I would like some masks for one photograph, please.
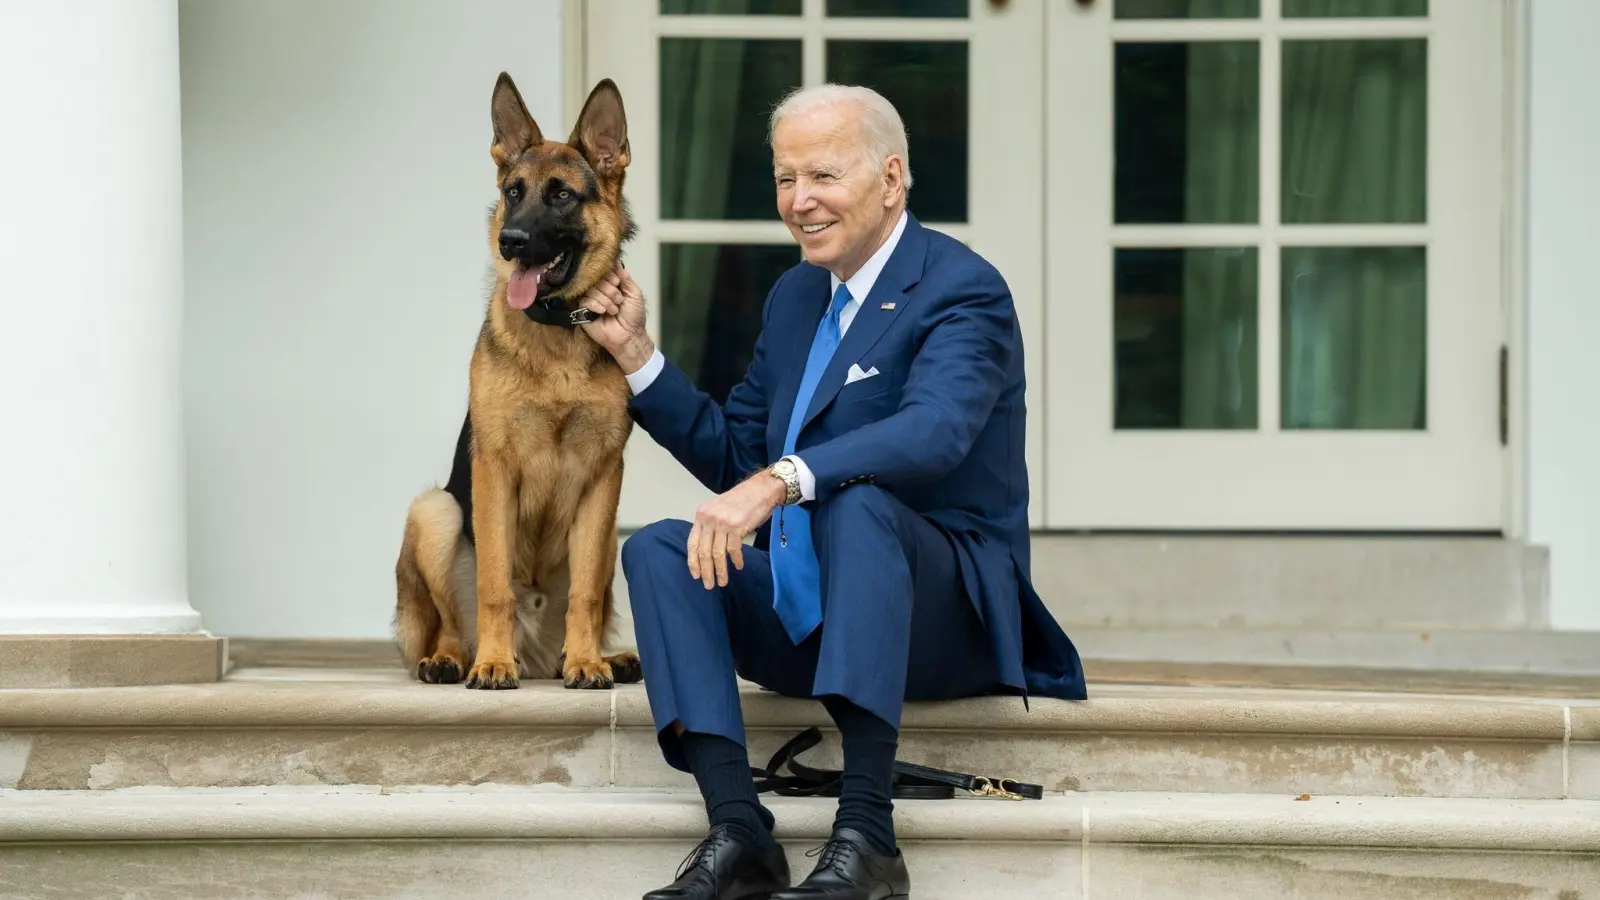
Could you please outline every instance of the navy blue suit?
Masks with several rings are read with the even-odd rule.
[[[997,270],[969,248],[908,218],[904,231],[845,334],[810,402],[795,452],[815,476],[815,499],[807,502],[822,581],[824,623],[796,647],[772,610],[772,580],[765,553],[772,535],[765,525],[726,588],[707,589],[686,570],[687,521],[656,522],[624,542],[623,561],[652,710],[668,763],[686,769],[667,728],[671,723],[745,742],[734,672],[783,694],[805,697],[839,694],[899,728],[901,702],[1004,693],[1084,700],[1086,691],[1079,654],[1031,587],[1023,348],[1010,290]],[[813,334],[832,296],[828,271],[804,262],[782,274],[766,298],[762,326],[746,376],[720,407],[669,362],[632,401],[636,422],[711,491],[723,493],[782,456],[785,433]],[[852,363],[876,375],[846,385]]]

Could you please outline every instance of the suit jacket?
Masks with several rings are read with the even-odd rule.
[[[1003,685],[1019,693],[1084,700],[1086,688],[1078,652],[1032,588],[1025,448],[1024,353],[1010,290],[998,270],[968,247],[909,218],[904,232],[834,354],[805,413],[795,452],[815,475],[815,504],[856,483],[875,483],[951,535],[965,586],[990,637]],[[816,326],[831,301],[829,272],[804,261],[779,277],[766,298],[761,329],[747,373],[720,407],[668,359],[660,374],[631,401],[636,422],[709,489],[720,494],[778,459]],[[851,364],[879,374],[845,385]],[[766,548],[768,529],[762,528],[756,545]]]

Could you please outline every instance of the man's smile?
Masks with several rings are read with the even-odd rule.
[[[835,223],[825,223],[800,226],[805,233],[810,234],[815,234],[820,232]]]

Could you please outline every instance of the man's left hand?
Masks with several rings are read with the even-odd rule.
[[[765,522],[786,496],[785,484],[767,472],[759,472],[733,488],[708,501],[698,509],[687,543],[687,561],[691,576],[701,580],[708,591],[714,585],[725,587],[728,583],[727,562],[730,557],[736,569],[743,569],[742,544],[744,537]]]

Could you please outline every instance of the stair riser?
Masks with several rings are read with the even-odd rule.
[[[693,789],[692,779],[662,762],[652,729],[641,727],[420,727],[279,728],[60,729],[0,735],[0,787],[61,790],[278,785],[466,785],[481,784]],[[1141,791],[1507,798],[1600,798],[1600,742],[1460,737],[1423,738],[1277,734],[909,730],[903,734],[899,758],[949,769],[1037,783],[1052,791]],[[750,729],[751,759],[760,766],[795,729]],[[828,731],[823,745],[805,754],[808,765],[839,766],[836,735]]]
[[[1547,628],[1549,549],[1496,539],[1457,538],[1035,535],[1032,552],[1034,580],[1041,596],[1061,620],[1110,627],[1275,627],[1299,629],[1446,628],[1464,629]]]
[[[70,900],[131,896],[146,900],[435,900],[442,896],[469,896],[477,900],[526,900],[530,898],[629,898],[671,880],[691,841],[609,841],[602,839],[562,841],[329,841],[8,845],[0,850],[0,896]],[[1476,900],[1487,897],[1572,898],[1600,892],[1600,857],[1589,855],[1428,850],[1392,851],[1361,849],[1050,843],[959,842],[905,843],[915,896],[927,900],[1011,900],[1017,898],[1184,900],[1313,897],[1329,900]],[[809,871],[808,843],[789,846],[790,865],[797,879]]]
[[[1407,630],[1379,631],[1263,628],[1259,629],[1162,627],[1118,628],[1067,620],[1062,623],[1081,651],[1097,660],[1162,661],[1173,663],[1219,663],[1263,666],[1288,665],[1480,672],[1528,672],[1552,675],[1589,676],[1600,674],[1600,632],[1524,631],[1455,631]]]

